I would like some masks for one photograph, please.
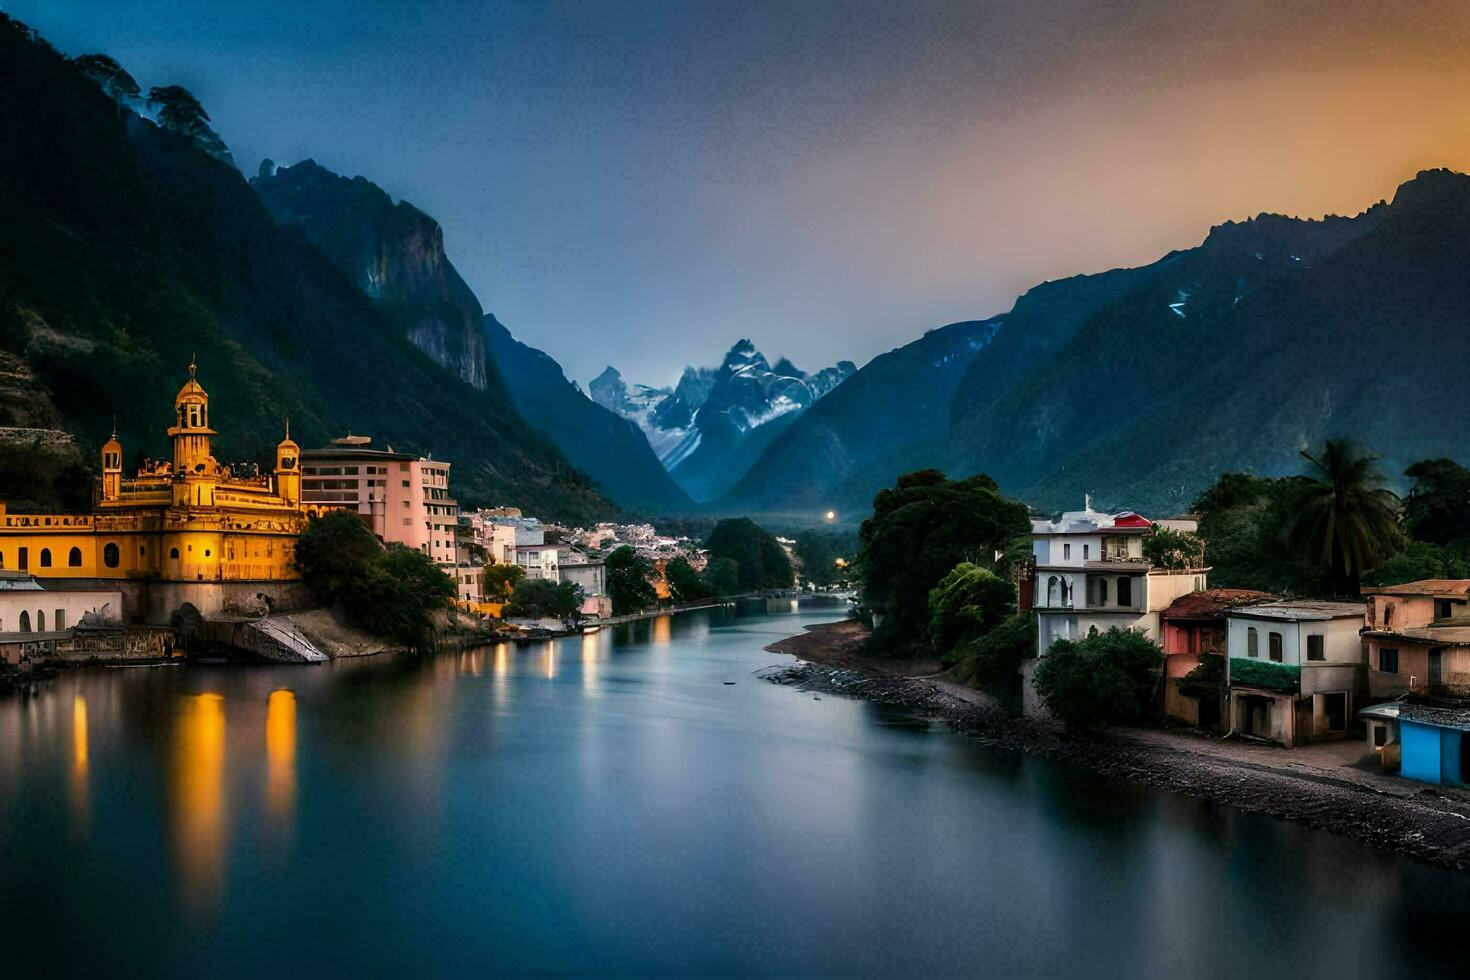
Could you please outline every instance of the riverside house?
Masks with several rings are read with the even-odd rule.
[[[1231,732],[1277,742],[1285,746],[1345,737],[1363,681],[1362,629],[1366,607],[1362,603],[1318,601],[1280,601],[1234,608],[1227,611],[1227,653],[1228,721]]]
[[[1161,612],[1162,644],[1165,660],[1164,713],[1168,718],[1205,729],[1215,730],[1221,723],[1225,673],[1223,661],[1227,647],[1226,612],[1231,609],[1274,601],[1279,597],[1268,593],[1243,589],[1209,589],[1180,596]],[[1188,682],[1184,679],[1202,665],[1208,665],[1212,658],[1214,668],[1203,681],[1198,674]]]
[[[1141,630],[1157,643],[1160,639],[1160,613],[1181,596],[1206,588],[1207,569],[1201,559],[1186,569],[1155,568],[1144,555],[1144,540],[1156,530],[1152,521],[1132,511],[1105,513],[1093,510],[1089,496],[1082,510],[1064,513],[1055,521],[1033,521],[1033,606],[1038,616],[1038,658],[1044,657],[1057,639],[1083,639],[1092,628],[1102,633],[1112,627]],[[1039,660],[1028,660],[1023,666],[1024,712],[1029,716],[1045,715],[1044,708],[1036,696],[1030,679]],[[1193,522],[1182,522],[1175,529],[1194,531]]]
[[[1367,649],[1369,695],[1375,699],[1393,698],[1405,694],[1470,695],[1470,580],[1435,579],[1362,590],[1367,602],[1367,627],[1363,634]]]

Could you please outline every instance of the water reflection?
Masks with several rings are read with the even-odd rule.
[[[296,789],[297,707],[294,693],[287,689],[276,689],[268,697],[265,732],[267,761],[267,807],[273,826],[283,839],[289,839],[294,820]]]
[[[174,742],[171,811],[174,850],[180,876],[180,897],[186,911],[197,919],[207,918],[217,909],[222,892],[225,839],[225,738],[226,726],[223,695],[208,693],[184,697],[179,712]]]
[[[598,633],[584,633],[581,638],[582,684],[584,691],[595,692],[597,688],[598,646]]]
[[[652,621],[652,644],[657,647],[665,647],[669,645],[671,637],[671,615],[660,615]]]
[[[556,675],[558,645],[558,641],[551,641],[544,644],[543,651],[543,667],[546,679],[554,679]]]
[[[80,836],[86,837],[89,827],[88,786],[89,778],[89,744],[87,703],[85,697],[77,693],[73,699],[72,734],[72,760],[70,786],[70,797],[73,826]]]

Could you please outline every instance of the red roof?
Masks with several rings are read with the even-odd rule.
[[[1138,514],[1131,512],[1124,512],[1114,516],[1114,527],[1148,527],[1152,526],[1152,522]]]
[[[1260,591],[1244,589],[1210,589],[1186,594],[1177,599],[1160,614],[1163,619],[1209,619],[1220,618],[1227,610],[1277,600],[1278,596]]]

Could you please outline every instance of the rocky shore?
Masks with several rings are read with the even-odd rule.
[[[1457,869],[1470,869],[1470,794],[1459,789],[1431,786],[1353,767],[1305,764],[1303,753],[1224,740],[1198,734],[1155,730],[1119,730],[1094,738],[1071,737],[1058,725],[1010,718],[988,697],[942,678],[935,664],[896,663],[863,656],[862,648],[867,632],[858,622],[847,621],[810,627],[805,633],[773,643],[765,649],[798,657],[796,664],[763,670],[764,679],[823,694],[854,697],[900,708],[978,738],[999,751],[1021,752],[1087,768],[1097,773],[1299,823],[1363,841],[1375,847]]]

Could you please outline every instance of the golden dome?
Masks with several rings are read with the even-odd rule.
[[[188,367],[189,377],[176,396],[176,403],[180,404],[191,403],[207,404],[208,400],[207,392],[200,386],[195,377],[197,369],[195,359],[191,354],[191,360]]]

